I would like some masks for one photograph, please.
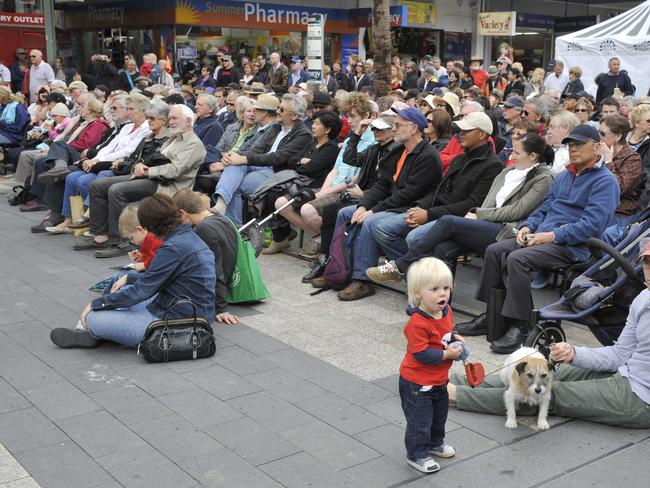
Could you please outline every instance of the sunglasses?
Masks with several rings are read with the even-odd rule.
[[[579,108],[575,109],[575,112],[589,112],[589,110],[585,108]]]
[[[233,106],[234,108],[235,104],[236,103],[229,102],[227,102],[227,106]]]

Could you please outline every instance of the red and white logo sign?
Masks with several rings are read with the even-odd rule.
[[[14,13],[10,12],[0,12],[0,25],[7,26],[40,27],[45,27],[44,15],[40,14]]]

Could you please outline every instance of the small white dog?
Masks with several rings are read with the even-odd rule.
[[[507,419],[505,426],[512,429],[517,428],[516,412],[515,408],[517,402],[526,403],[530,405],[539,405],[539,410],[537,424],[538,430],[545,430],[549,429],[547,417],[551,394],[552,380],[550,372],[551,367],[542,354],[532,348],[522,347],[508,356],[500,373],[501,379],[507,388],[504,394],[504,400],[507,412]]]

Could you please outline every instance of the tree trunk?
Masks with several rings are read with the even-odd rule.
[[[374,85],[378,93],[378,97],[385,96],[390,89],[391,80],[390,76],[391,50],[390,16],[389,11],[389,0],[373,0],[373,11],[372,36],[374,47],[373,59],[375,68],[374,77]]]

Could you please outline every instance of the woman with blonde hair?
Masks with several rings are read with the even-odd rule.
[[[391,75],[391,89],[394,90],[401,89],[404,79],[404,75],[401,69],[393,63],[390,67]]]
[[[544,93],[545,89],[544,84],[545,71],[541,68],[536,68],[533,72],[530,81],[525,84],[524,94],[524,98],[531,98],[537,95]]]
[[[16,144],[23,140],[25,130],[30,121],[30,115],[27,109],[13,96],[9,87],[5,86],[0,86],[0,144]],[[46,102],[45,107],[48,107]]]

